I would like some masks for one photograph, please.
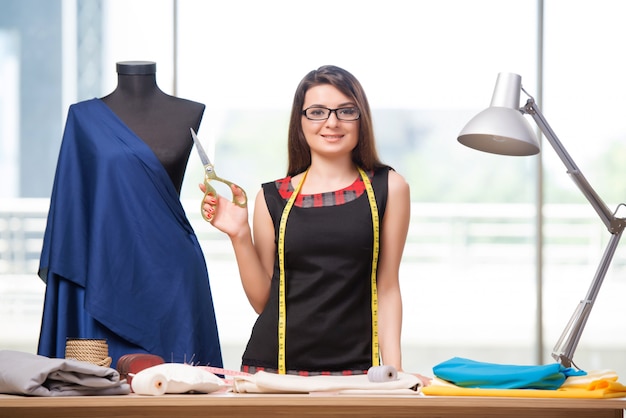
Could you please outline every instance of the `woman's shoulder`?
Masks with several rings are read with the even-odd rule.
[[[288,199],[293,191],[291,184],[291,176],[286,177],[270,181],[263,183],[260,191],[259,192],[264,198],[266,201],[271,201],[280,202]]]
[[[390,193],[397,193],[408,192],[409,188],[409,185],[405,178],[399,173],[393,169],[389,167],[388,176],[388,187]]]
[[[390,186],[392,183],[397,184],[407,183],[402,175],[396,171],[393,167],[386,165],[382,165],[382,166],[375,168],[372,172],[374,176],[386,176],[389,180]]]
[[[268,181],[262,184],[262,189],[266,190],[270,189],[272,190],[276,190],[284,192],[293,190],[291,184],[292,177],[288,176],[283,178],[272,180],[273,181]]]

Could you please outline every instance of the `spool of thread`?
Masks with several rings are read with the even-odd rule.
[[[386,365],[381,366],[373,366],[368,369],[367,375],[370,382],[378,383],[392,381],[397,380],[397,371],[394,366]]]

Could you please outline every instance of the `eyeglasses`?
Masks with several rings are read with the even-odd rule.
[[[360,110],[355,107],[351,107],[332,109],[327,108],[323,107],[310,107],[302,111],[302,113],[306,118],[310,120],[317,121],[327,120],[333,112],[334,112],[338,120],[347,121],[352,121],[360,119]]]

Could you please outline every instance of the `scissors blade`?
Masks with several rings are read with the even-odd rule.
[[[211,165],[212,165],[211,161],[207,155],[202,145],[193,128],[190,128],[191,134],[197,150],[201,160],[204,166]]]

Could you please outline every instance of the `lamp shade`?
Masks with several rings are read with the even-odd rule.
[[[519,109],[519,105],[521,86],[521,78],[518,74],[500,73],[497,80],[490,107],[479,113],[467,123],[458,136],[458,141],[462,144],[475,149],[486,152],[505,155],[524,156],[537,154],[540,150],[537,138],[532,128]]]

